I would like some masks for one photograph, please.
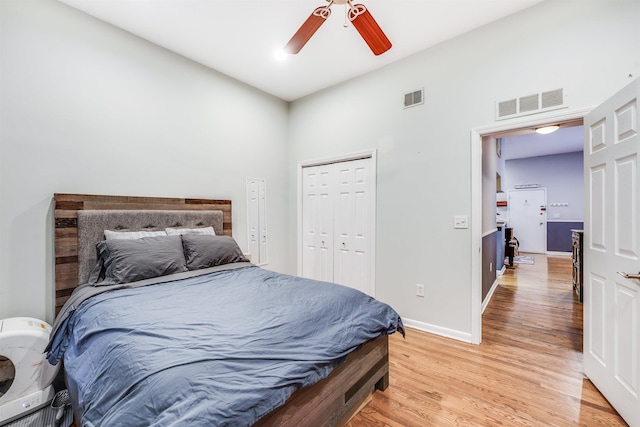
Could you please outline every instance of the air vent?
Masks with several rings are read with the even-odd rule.
[[[517,114],[518,110],[518,99],[512,99],[498,103],[498,117],[510,116]]]
[[[564,105],[563,93],[563,89],[559,89],[551,91],[541,93],[541,108],[546,109],[544,108],[549,108],[556,107]]]
[[[519,100],[520,113],[526,113],[533,112],[540,109],[539,102],[539,95],[531,95],[529,96],[521,97]]]
[[[423,90],[424,89],[422,89],[407,93],[404,96],[404,108],[406,108],[422,104],[424,103]]]
[[[563,89],[555,89],[557,90],[548,91],[497,102],[496,105],[496,120],[500,120],[515,117],[539,113],[566,107],[564,103],[564,98]]]

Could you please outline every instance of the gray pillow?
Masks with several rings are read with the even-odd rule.
[[[155,237],[147,237],[136,239],[124,239],[104,240],[96,243],[98,262],[89,279],[89,283],[100,285],[120,284],[187,271],[187,269],[180,236],[159,236]]]
[[[194,234],[186,234],[181,236],[188,269],[194,270],[216,266],[236,262],[248,262],[234,239],[229,236],[199,235]]]

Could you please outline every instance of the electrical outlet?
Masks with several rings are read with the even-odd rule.
[[[416,295],[420,297],[424,297],[425,296],[425,292],[424,285],[420,284],[417,284],[416,287]]]

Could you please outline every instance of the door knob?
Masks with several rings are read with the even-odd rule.
[[[640,272],[639,272],[635,274],[631,274],[623,272],[617,272],[617,274],[618,274],[625,278],[630,279],[640,279]]]

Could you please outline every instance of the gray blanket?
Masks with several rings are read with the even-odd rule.
[[[98,288],[85,286],[69,302],[56,322],[48,350],[48,361],[56,364],[62,357],[76,414],[83,426],[183,425],[194,426],[249,426],[283,403],[295,390],[311,385],[325,377],[351,352],[367,341],[399,330],[404,333],[400,316],[390,307],[352,288],[275,273],[244,263],[213,272],[205,271],[195,277],[167,276],[159,283],[148,281],[131,285]]]

